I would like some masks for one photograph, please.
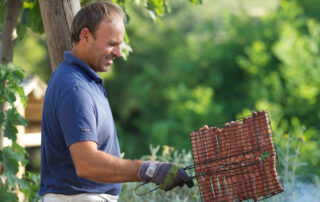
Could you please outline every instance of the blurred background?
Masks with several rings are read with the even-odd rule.
[[[279,162],[286,192],[286,199],[299,201],[304,200],[316,201],[320,190],[320,103],[320,2],[316,0],[271,0],[267,1],[255,0],[204,0],[201,5],[194,5],[184,0],[171,1],[171,10],[159,20],[152,20],[144,8],[132,2],[126,1],[126,11],[130,16],[126,28],[132,50],[127,59],[119,58],[109,72],[99,74],[103,79],[115,120],[121,148],[125,158],[139,158],[150,154],[150,145],[160,146],[159,155],[167,155],[169,151],[191,151],[189,133],[206,124],[210,126],[218,122],[233,120],[250,115],[252,111],[268,110],[279,157]],[[13,63],[25,70],[26,77],[37,74],[46,84],[49,80],[51,73],[50,62],[45,37],[37,23],[39,19],[35,16],[26,16],[34,21],[34,28],[28,28],[16,44]],[[30,155],[28,169],[39,173],[40,158],[38,146],[28,149]],[[288,201],[279,197],[273,200]],[[83,5],[89,1],[80,1]]]

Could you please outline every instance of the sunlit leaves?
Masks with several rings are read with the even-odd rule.
[[[281,39],[274,47],[274,52],[276,55],[283,63],[281,67],[281,72],[287,83],[287,86],[291,88],[290,94],[296,99],[291,102],[303,102],[301,101],[311,104],[315,104],[319,94],[319,90],[320,81],[318,76],[320,73],[319,64],[320,66],[319,53],[319,46],[320,42],[319,38],[320,32],[320,24],[312,20],[308,20],[307,23],[308,33],[304,33],[299,29],[297,29],[297,25],[290,23],[284,23],[280,30]]]
[[[15,194],[11,193],[17,186],[19,183],[20,187],[27,189],[28,186],[26,181],[17,177],[16,175],[19,169],[19,164],[25,166],[27,162],[25,158],[25,150],[20,146],[16,143],[18,130],[17,131],[17,126],[20,125],[27,126],[27,120],[22,117],[18,112],[16,106],[16,96],[25,106],[27,98],[24,93],[23,88],[20,86],[23,80],[24,74],[23,70],[14,66],[14,65],[10,63],[8,64],[0,64],[0,82],[1,88],[0,101],[1,108],[0,115],[0,129],[4,133],[0,134],[12,141],[11,146],[5,147],[0,153],[0,157],[1,163],[4,168],[3,176],[6,181],[4,185],[0,187],[0,195],[3,200],[5,197],[5,201],[17,201]]]
[[[177,113],[176,117],[181,117],[182,120],[184,116],[186,119],[187,117],[185,116],[191,116],[195,115],[206,116],[209,110],[213,103],[212,102],[214,92],[212,88],[204,86],[199,86],[193,89],[190,89],[186,87],[187,86],[181,84],[175,87],[170,88],[168,91],[167,96],[169,100],[171,109],[173,112]]]
[[[0,84],[2,85],[0,97],[0,105],[4,105],[6,102],[10,105],[8,109],[4,112],[0,112],[0,126],[3,125],[4,127],[4,136],[9,138],[15,141],[17,132],[16,125],[22,125],[26,126],[27,122],[17,111],[15,105],[16,97],[19,97],[19,99],[25,106],[27,99],[21,86],[22,81],[24,76],[24,73],[22,69],[18,68],[13,65],[9,63],[10,64],[0,64]]]
[[[5,147],[3,151],[1,152],[2,162],[4,167],[4,171],[3,176],[4,174],[7,178],[8,183],[11,187],[15,188],[18,184],[22,189],[27,189],[28,187],[28,183],[24,180],[17,177],[16,175],[19,169],[19,162],[21,162],[21,165],[25,166],[27,162],[24,156],[25,152],[23,148],[14,142],[13,143],[11,147]]]
[[[293,1],[283,0],[284,1],[280,1],[281,7],[281,11],[280,16],[285,18],[286,19],[290,21],[296,21],[298,16],[304,13],[302,9],[297,3]]]
[[[132,52],[133,52],[133,51],[130,45],[129,46],[130,41],[128,35],[127,37],[127,33],[126,32],[123,43],[121,45],[121,50],[123,54],[122,56],[124,60],[127,60],[128,55]]]
[[[133,1],[138,5],[142,4],[148,11],[149,14],[152,19],[156,21],[161,22],[160,17],[165,16],[163,15],[167,12],[171,12],[171,1],[169,0],[131,0]],[[202,0],[187,0],[190,2],[194,4],[201,4],[202,2]],[[123,1],[125,0],[122,0]]]
[[[156,16],[158,17],[163,15],[166,11],[171,11],[168,9],[170,9],[168,0],[146,0],[147,9],[155,13],[155,17]]]
[[[22,83],[24,75],[24,71],[20,68],[14,66],[14,65],[10,63],[8,64],[0,64],[0,83],[3,87],[4,88],[0,88],[0,104],[2,104],[7,101],[9,101],[9,103],[14,103],[16,100],[16,94],[14,93],[18,93],[19,98],[23,104],[26,104],[27,98],[24,94],[23,90],[20,85]]]
[[[277,38],[271,43],[265,43],[267,35],[263,35],[263,40],[260,39],[253,42],[245,48],[245,56],[241,55],[237,60],[240,67],[250,75],[248,82],[250,87],[248,91],[251,99],[255,99],[255,108],[260,109],[270,109],[274,123],[276,133],[291,133],[298,137],[302,134],[295,134],[299,126],[303,125],[307,126],[304,132],[305,136],[300,139],[308,143],[301,145],[301,150],[309,154],[307,155],[301,154],[299,161],[309,163],[307,167],[299,170],[299,174],[309,177],[309,173],[315,173],[320,174],[317,169],[320,163],[318,156],[309,151],[314,151],[319,150],[320,146],[317,137],[319,130],[318,118],[320,117],[318,107],[320,93],[319,89],[320,83],[319,75],[320,75],[319,49],[320,45],[320,23],[311,18],[307,18],[298,4],[292,1],[281,1],[280,12],[274,18],[274,23],[273,31],[277,33]],[[279,137],[280,145],[283,146],[284,139]],[[261,23],[266,23],[263,19]],[[295,144],[290,146],[294,148]]]
[[[19,145],[18,143],[14,142],[13,142],[11,147],[18,156],[17,160],[21,163],[22,166],[26,166],[26,165],[28,162],[25,158],[26,153],[24,148]]]
[[[188,0],[191,2],[195,4],[200,4],[204,1],[202,0]]]
[[[248,58],[244,57],[238,57],[238,62],[241,68],[245,69],[248,73],[253,74],[253,75],[258,73],[259,72],[259,68],[262,68],[267,65],[267,64],[270,60],[271,56],[266,47],[266,45],[264,42],[260,41],[257,41],[253,43],[252,46],[246,48],[245,51],[247,55]]]

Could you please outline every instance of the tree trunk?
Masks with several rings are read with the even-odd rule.
[[[7,63],[12,62],[13,58],[14,48],[15,42],[17,38],[16,28],[17,26],[19,11],[21,8],[21,1],[19,0],[8,0],[6,4],[6,11],[4,21],[2,34],[1,41],[2,45],[0,49],[0,63]]]
[[[80,8],[80,0],[39,0],[42,17],[45,31],[46,35],[46,39],[48,46],[51,63],[52,71],[63,61],[64,55],[64,51],[71,50],[72,46],[71,42],[70,33],[71,24],[73,17],[78,11]]]

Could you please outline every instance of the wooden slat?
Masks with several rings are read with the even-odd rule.
[[[27,133],[23,135],[21,135],[20,139],[21,137],[21,142],[23,142],[24,146],[27,147],[33,147],[40,146],[41,144],[41,133]]]

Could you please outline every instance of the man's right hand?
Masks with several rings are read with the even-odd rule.
[[[166,191],[170,190],[178,186],[182,187],[185,183],[190,189],[194,184],[192,178],[187,175],[183,168],[179,164],[166,162],[147,161],[142,164],[138,174],[141,179],[146,182],[153,182],[158,185],[160,186],[160,188]]]

